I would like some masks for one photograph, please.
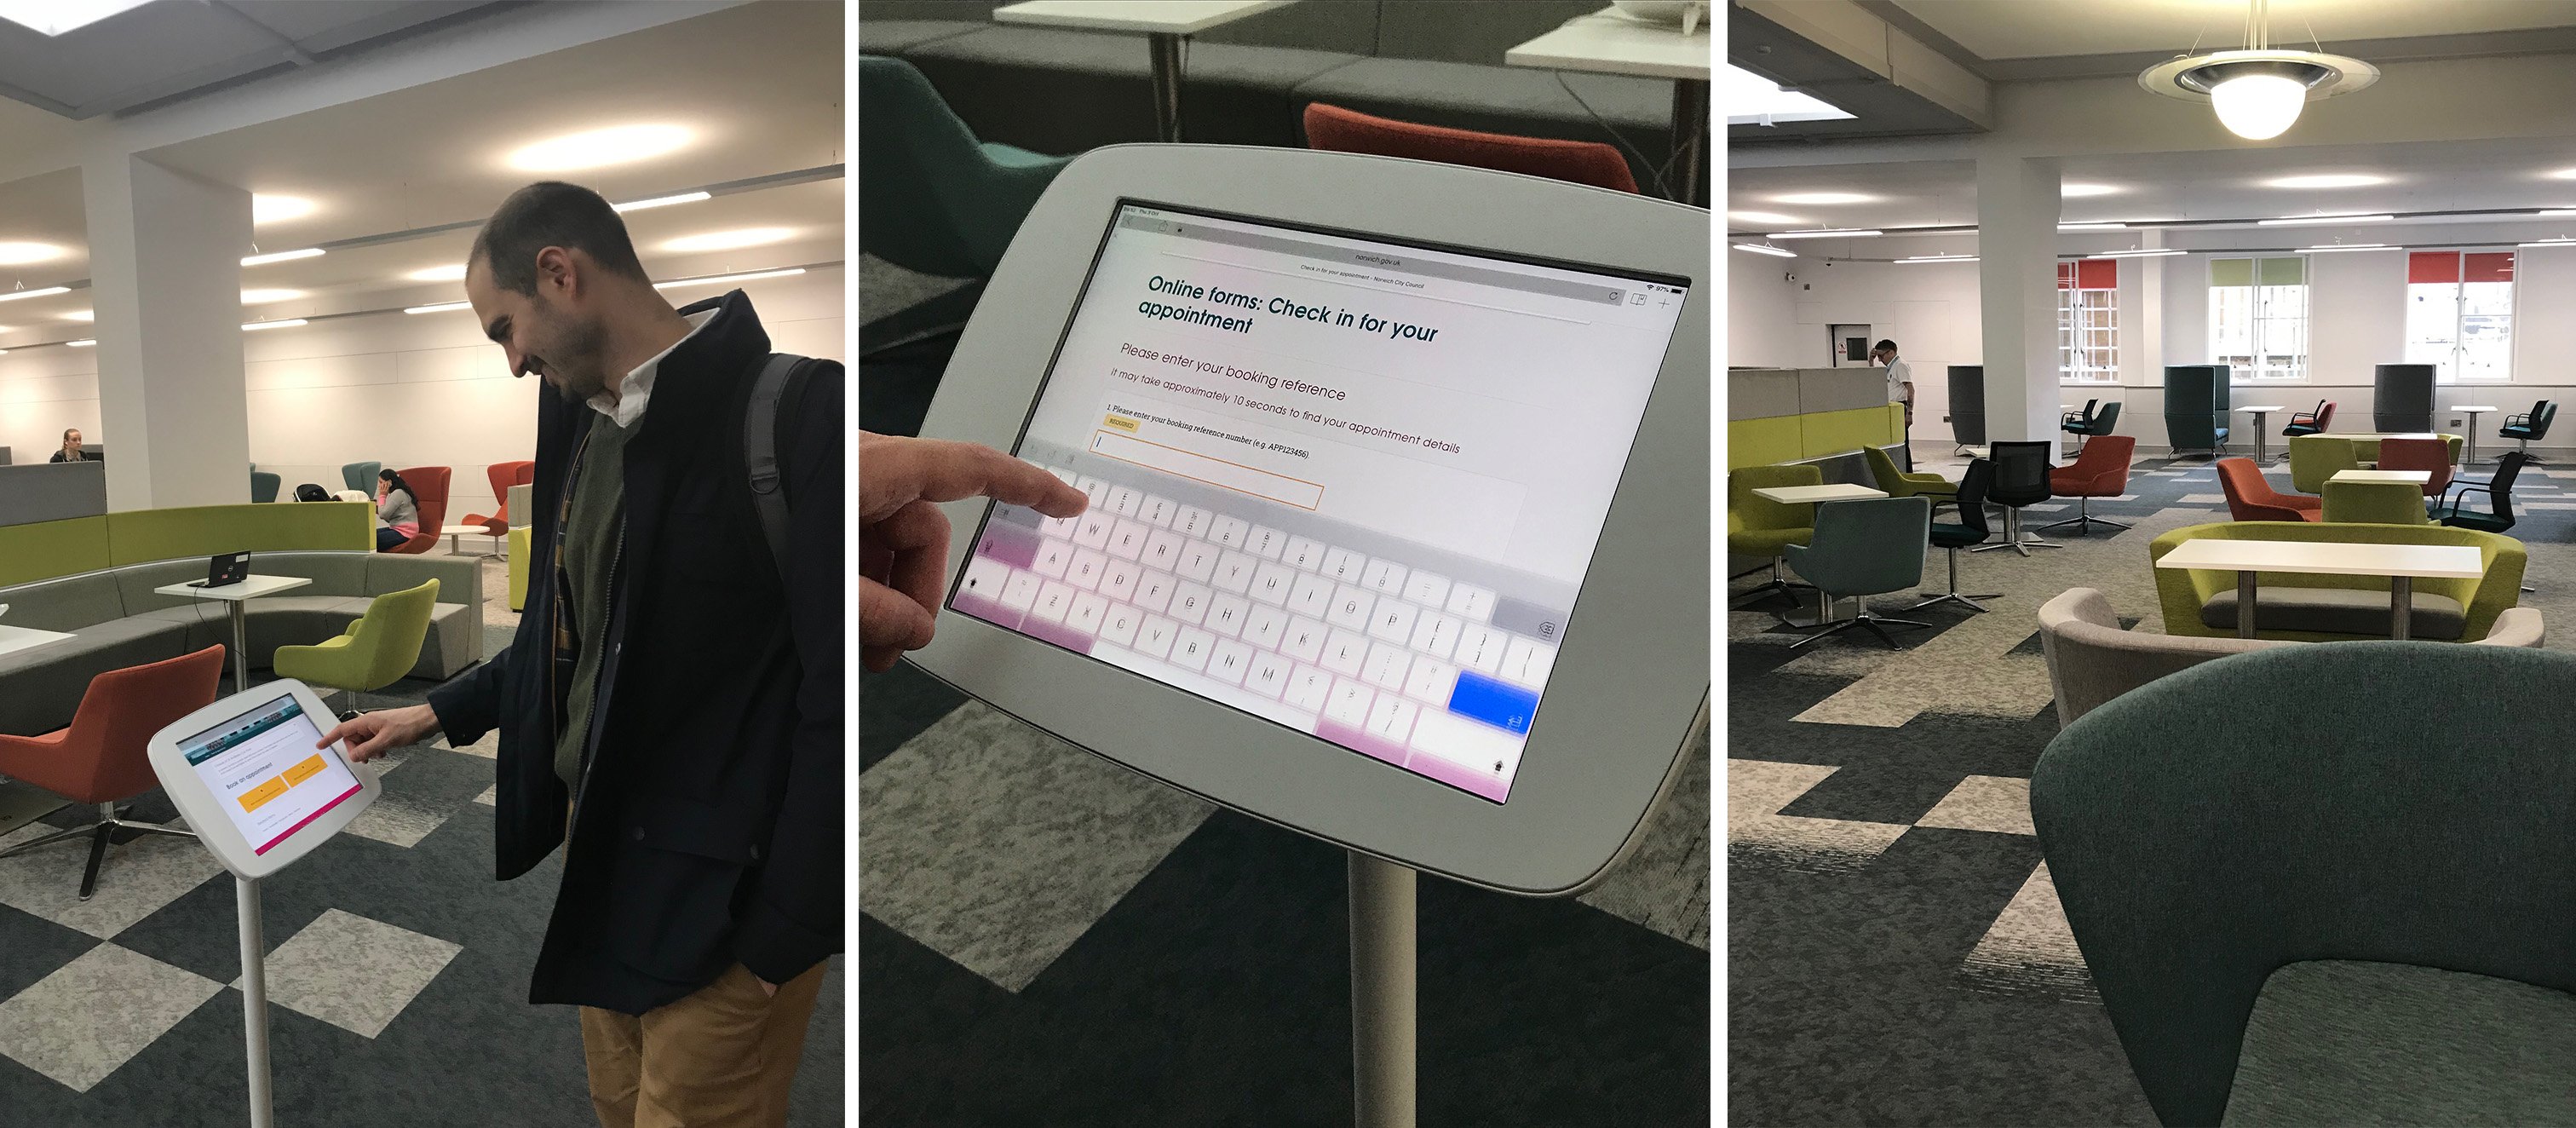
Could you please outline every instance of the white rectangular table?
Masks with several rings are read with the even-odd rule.
[[[1757,497],[1783,504],[1799,504],[1884,498],[1889,495],[1882,491],[1861,485],[1837,483],[1833,484],[1759,488],[1752,491]]]
[[[72,633],[54,632],[29,628],[0,625],[0,656],[58,642],[74,637]]]
[[[1504,58],[1507,65],[1671,79],[1675,85],[1672,111],[1669,196],[1673,201],[1696,203],[1707,149],[1713,35],[1706,23],[1686,36],[1679,25],[1632,18],[1613,7],[1568,21],[1558,29],[1509,49]]]
[[[2480,414],[2497,410],[2494,405],[2458,405],[2450,409],[2467,415],[2465,462],[2474,462],[2477,457],[2476,453],[2479,424],[2477,418]]]
[[[2234,571],[2238,574],[2238,636],[2255,638],[2256,574],[2262,571],[2335,575],[2383,576],[2391,578],[2391,637],[2402,641],[2411,637],[2412,580],[2419,578],[2478,578],[2484,574],[2480,550],[2466,546],[2419,545],[2328,542],[2239,540],[2196,538],[2184,542],[2156,562],[2156,568]]]
[[[2329,483],[2354,483],[2407,484],[2420,488],[2430,483],[2430,471],[2403,470],[2347,469],[2337,472],[2328,479]]]
[[[440,535],[449,538],[451,543],[451,554],[461,555],[461,536],[466,535],[475,535],[489,537],[498,540],[485,525],[478,524],[445,525],[440,531]]]
[[[306,578],[252,574],[238,583],[217,587],[190,586],[184,583],[154,588],[155,594],[222,601],[228,605],[233,636],[232,652],[234,693],[247,691],[247,641],[245,604],[247,600],[310,585],[312,581]]]
[[[2253,427],[2257,436],[2256,462],[2260,466],[2268,461],[2267,447],[2268,433],[2266,417],[2269,413],[2286,410],[2286,405],[2247,405],[2234,409],[2249,414],[2253,417]]]
[[[1188,36],[1294,2],[1290,0],[1027,0],[992,10],[996,23],[1147,34],[1149,41],[1158,140],[1165,142],[1180,141],[1181,44]]]

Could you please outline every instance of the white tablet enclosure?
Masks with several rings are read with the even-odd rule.
[[[1347,848],[1503,892],[1564,896],[1597,882],[1630,845],[1705,718],[1710,677],[1709,213],[1644,196],[1456,166],[1339,153],[1229,146],[1154,145],[1098,148],[1068,165],[1034,207],[988,285],[939,386],[922,434],[991,445],[1059,470],[1126,514],[1085,528],[977,499],[948,504],[953,572],[933,643],[912,657],[927,672],[1061,738],[1163,783]],[[1105,562],[1111,583],[1173,581],[1205,623],[1199,632],[1034,574],[1091,576]],[[1405,695],[1401,659],[1369,651],[1431,638],[1448,662],[1411,658],[1440,688]],[[1330,673],[1227,637],[1214,618],[1248,610],[1264,644],[1333,667]],[[1248,657],[1263,698],[1213,683],[1213,664]],[[1206,676],[1142,657],[1141,615],[1172,664],[1187,645]],[[1058,621],[1069,597],[1087,635],[1077,640],[1030,604],[1040,590]],[[1045,396],[1060,359],[1083,392]],[[1288,614],[1229,594],[1259,583]],[[1483,390],[1532,388],[1520,401]],[[1068,443],[1067,420],[1091,432]]]
[[[189,827],[226,868],[240,878],[260,879],[288,866],[344,828],[379,797],[381,785],[375,770],[347,762],[342,745],[315,747],[337,718],[313,691],[298,680],[284,679],[259,685],[195,711],[157,733],[147,746],[150,764]]]

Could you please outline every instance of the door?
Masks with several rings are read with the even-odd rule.
[[[1831,367],[1867,367],[1871,365],[1869,353],[1874,337],[1872,326],[1865,324],[1835,324],[1829,326]]]

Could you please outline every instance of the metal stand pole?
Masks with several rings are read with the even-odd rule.
[[[1182,74],[1181,45],[1184,37],[1177,33],[1149,33],[1153,94],[1158,140],[1167,143],[1177,142],[1181,139],[1179,109]]]
[[[247,1080],[251,1128],[273,1128],[273,1112],[270,1075],[262,916],[258,883],[252,879],[236,877],[236,890],[241,948],[247,1066]]]
[[[1348,855],[1355,1115],[1357,1128],[1413,1128],[1416,1122],[1416,871],[1351,850]]]
[[[233,633],[233,671],[234,693],[247,691],[247,662],[248,658],[246,624],[246,608],[242,599],[227,600]]]

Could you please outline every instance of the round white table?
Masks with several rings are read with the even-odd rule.
[[[2270,413],[2285,410],[2285,405],[2249,405],[2235,409],[2251,414],[2254,420],[2253,427],[2257,437],[2257,448],[2255,459],[2258,466],[2268,462],[2267,446],[2268,430],[2265,417]]]
[[[2498,409],[2492,405],[2459,405],[2451,409],[2467,416],[2466,448],[2462,463],[2473,462],[2477,459],[2477,446],[2479,430],[2478,415]]]

